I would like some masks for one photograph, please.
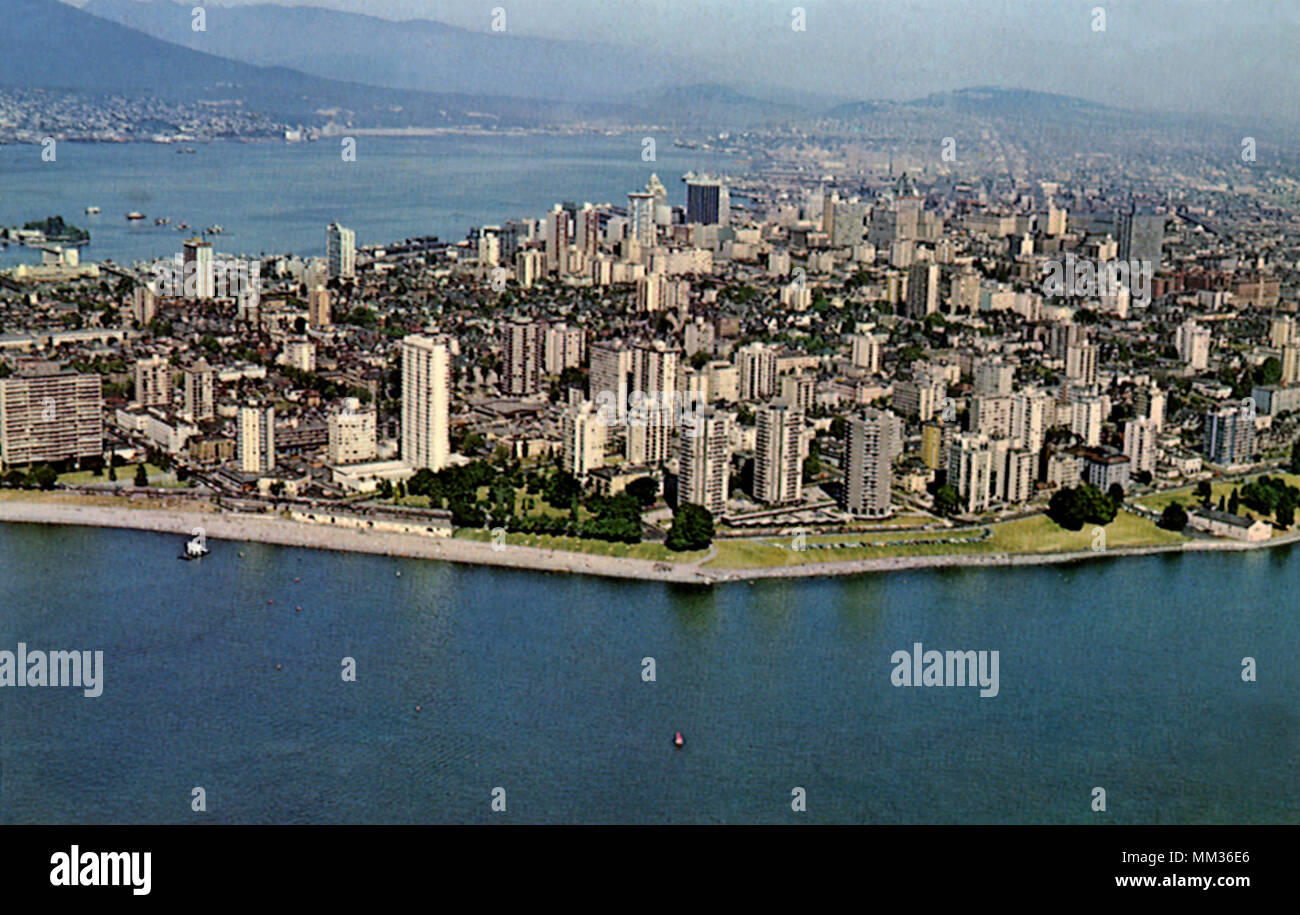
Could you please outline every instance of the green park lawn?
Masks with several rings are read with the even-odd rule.
[[[788,539],[766,538],[715,541],[718,555],[704,566],[716,568],[761,568],[841,561],[912,556],[966,555],[1001,553],[1035,554],[1091,550],[1093,542],[1092,525],[1074,533],[1061,528],[1043,514],[991,525],[992,536],[987,542],[974,539],[981,528],[911,534],[917,540],[957,537],[970,538],[970,543],[894,544],[886,546],[853,546],[840,549],[820,549],[797,551],[790,548]],[[1122,511],[1106,528],[1106,547],[1128,547],[1176,544],[1187,540],[1182,535],[1160,529],[1151,521]],[[809,543],[881,541],[898,540],[909,536],[905,534],[876,533],[860,535],[832,535],[808,538]]]
[[[707,555],[707,551],[684,552],[679,553],[671,551],[659,543],[624,544],[592,539],[539,534],[507,533],[504,540],[507,544],[622,558],[638,559],[661,562],[685,563],[697,560]],[[486,541],[490,539],[490,532],[480,529],[462,529],[455,531],[455,536],[460,539]]]

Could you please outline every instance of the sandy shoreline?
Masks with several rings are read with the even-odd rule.
[[[1065,563],[1129,556],[1221,550],[1253,550],[1297,542],[1300,532],[1261,543],[1195,540],[1182,544],[1116,548],[1103,551],[1032,554],[965,554],[889,557],[761,568],[707,569],[691,563],[666,563],[515,545],[494,549],[489,542],[334,528],[275,517],[201,511],[66,504],[56,502],[0,500],[0,522],[55,524],[132,529],[166,533],[185,539],[200,525],[210,540],[260,542],[315,549],[334,550],[561,573],[699,585],[761,579],[839,576],[933,568],[1009,567]]]

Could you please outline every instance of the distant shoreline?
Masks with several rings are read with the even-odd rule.
[[[202,526],[208,540],[251,542],[546,572],[706,586],[763,579],[826,578],[924,569],[1021,567],[1112,559],[1118,557],[1222,551],[1251,551],[1296,543],[1300,533],[1257,543],[1199,540],[1184,543],[1114,548],[1093,552],[954,554],[885,557],[756,568],[704,568],[694,563],[669,563],[518,545],[495,549],[485,541],[344,529],[268,516],[146,507],[136,508],[12,500],[0,500],[0,522],[48,524],[138,530],[169,534],[178,538],[177,553],[194,528]]]

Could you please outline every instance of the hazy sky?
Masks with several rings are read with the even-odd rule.
[[[493,8],[504,7],[510,33],[638,46],[674,58],[713,63],[717,81],[742,89],[795,88],[852,98],[910,98],[931,92],[980,85],[998,85],[1071,94],[1123,107],[1300,119],[1300,0],[909,0],[311,0],[291,5],[327,7],[395,19],[426,18],[488,32]],[[791,10],[797,5],[806,10],[806,32],[793,31]],[[1094,8],[1105,9],[1105,31],[1093,31]],[[218,6],[252,3],[259,0],[223,0]]]

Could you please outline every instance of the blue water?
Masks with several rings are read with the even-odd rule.
[[[336,220],[356,231],[358,245],[388,243],[424,234],[459,241],[475,225],[502,223],[513,217],[542,217],[555,204],[568,200],[626,206],[627,192],[642,189],[652,173],[658,173],[675,205],[685,205],[681,176],[689,170],[744,170],[744,162],[729,156],[675,148],[667,135],[658,138],[655,162],[642,162],[641,136],[612,137],[602,135],[493,137],[447,136],[424,138],[358,137],[355,162],[343,162],[339,140],[295,144],[222,142],[194,145],[195,155],[178,155],[175,147],[151,144],[58,144],[55,162],[43,162],[39,145],[0,145],[0,226],[20,225],[55,214],[92,234],[82,259],[123,263],[176,255],[184,239],[209,226],[221,225],[226,234],[213,239],[219,252],[231,254],[289,253],[323,255],[326,225]],[[0,267],[39,262],[41,253],[13,246],[0,252]],[[144,222],[126,222],[126,212],[144,212]],[[155,217],[170,217],[170,227],[153,226]],[[100,215],[84,215],[88,206],[100,206]],[[177,230],[183,221],[193,228],[186,234]]]
[[[90,700],[75,690],[0,688],[0,822],[321,823],[527,822],[1200,823],[1294,822],[1300,808],[1296,761],[1300,743],[1300,623],[1286,596],[1300,585],[1300,555],[1291,549],[1238,555],[1165,556],[1024,569],[930,571],[829,580],[735,584],[707,590],[225,542],[199,563],[178,563],[179,535],[0,524],[0,648],[96,648],[105,651],[105,694]],[[894,688],[890,655],[919,641],[933,648],[1000,651],[1000,695],[981,699],[973,688]],[[190,790],[206,788],[208,813],[190,812]],[[1241,682],[1242,657],[1257,659],[1259,682]],[[1107,789],[1107,813],[1089,810],[1093,786]],[[357,659],[358,683],[341,682],[344,656]],[[789,810],[796,785],[807,789],[807,813]],[[490,812],[491,790],[506,789],[507,811]],[[656,659],[657,682],[641,681],[641,659]],[[670,746],[678,729],[687,737],[684,750]]]

